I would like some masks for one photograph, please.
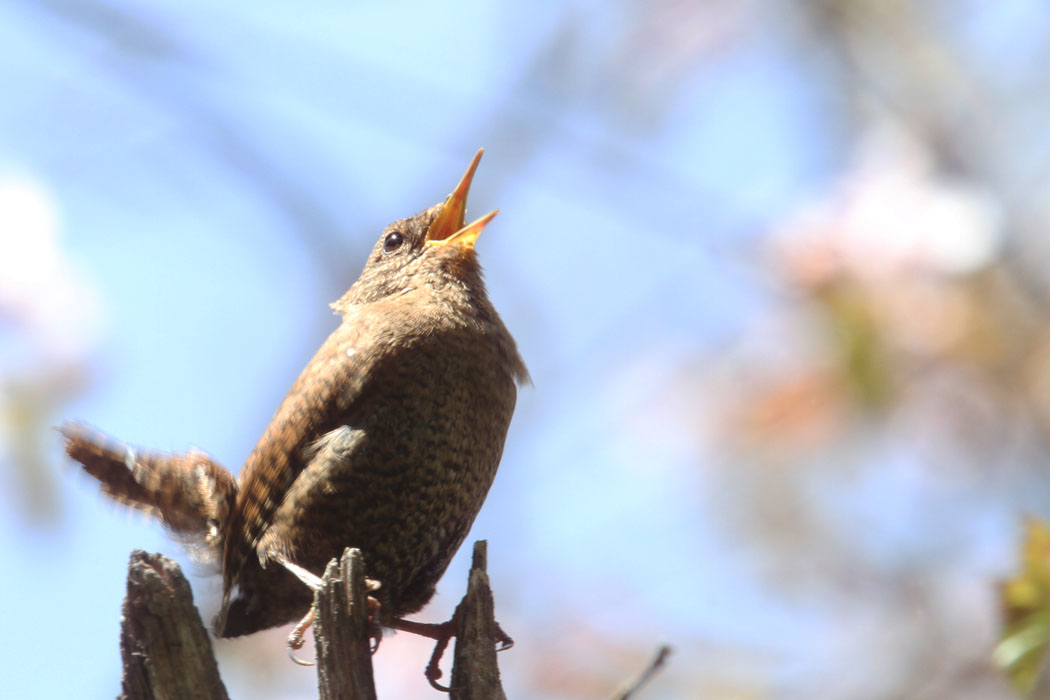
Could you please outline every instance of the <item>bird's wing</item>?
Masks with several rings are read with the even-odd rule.
[[[296,381],[244,465],[240,477],[240,492],[228,525],[223,564],[224,591],[227,597],[247,556],[254,556],[255,549],[273,515],[293,483],[308,463],[310,445],[324,434],[348,422],[369,390],[374,368],[388,356],[387,348],[391,344],[380,313],[358,312],[355,316],[344,321],[325,342]]]

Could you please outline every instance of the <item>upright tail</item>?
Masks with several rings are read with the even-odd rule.
[[[220,558],[226,522],[237,495],[237,484],[231,473],[202,452],[173,453],[141,452],[82,423],[65,423],[58,429],[66,441],[66,452],[100,483],[104,492],[118,502],[140,509],[160,519],[178,537],[205,544],[207,558]]]

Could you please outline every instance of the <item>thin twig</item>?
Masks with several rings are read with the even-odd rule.
[[[609,700],[627,700],[638,690],[651,679],[660,668],[664,666],[673,649],[668,645],[662,645],[658,650],[655,656],[646,668],[634,681],[627,683],[619,689],[615,693]]]

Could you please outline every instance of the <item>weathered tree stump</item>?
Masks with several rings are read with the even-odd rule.
[[[316,593],[315,604],[316,619],[314,629],[318,674],[318,685],[321,700],[376,700],[371,657],[368,616],[367,587],[365,582],[363,557],[360,550],[347,548],[340,560],[331,560],[325,571],[322,588]]]
[[[501,684],[497,660],[496,644],[505,645],[509,640],[500,629],[494,617],[494,601],[487,574],[487,541],[475,541],[467,593],[455,611],[456,641],[450,689],[450,700],[507,700]]]
[[[136,550],[131,556],[122,625],[123,696],[129,700],[160,700],[188,698],[229,698],[218,673],[211,642],[192,599],[190,587],[177,564],[169,558]],[[319,695],[324,700],[376,700],[371,654],[368,594],[361,551],[347,548],[340,559],[329,563],[315,598],[315,639]],[[496,644],[509,641],[494,620],[493,598],[486,572],[486,541],[475,542],[467,594],[455,612],[456,639],[449,700],[505,700],[496,659]]]
[[[185,698],[207,698],[227,700],[228,696],[219,675],[210,640],[193,601],[191,589],[177,564],[166,557],[135,549],[130,556],[126,598],[123,605],[120,645],[123,663],[122,698],[129,700],[179,700]]]
[[[190,587],[177,564],[165,556],[136,550],[131,555],[123,614],[120,645],[123,663],[122,698],[129,700],[180,700],[184,698],[229,699],[217,669],[211,642],[192,599]],[[315,599],[315,638],[319,694],[323,700],[376,700],[371,653],[368,594],[361,551],[347,548],[340,560],[330,561]],[[486,541],[475,542],[467,592],[454,613],[456,639],[449,691],[449,700],[506,700],[497,663],[497,645],[509,646],[510,641],[495,621],[493,597],[486,572],[487,560]],[[666,662],[671,648],[663,646],[642,674],[615,693],[615,700],[630,699]],[[444,650],[444,643],[440,643],[436,654]]]

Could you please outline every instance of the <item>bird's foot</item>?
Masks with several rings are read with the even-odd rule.
[[[443,674],[440,668],[440,661],[451,639],[456,635],[457,619],[455,614],[451,619],[442,623],[423,623],[397,618],[385,622],[387,626],[397,630],[404,631],[436,640],[436,644],[425,670],[425,676],[432,687],[440,691],[448,692],[449,688],[437,682]],[[504,632],[497,622],[494,633],[499,646],[496,651],[503,651],[512,647],[514,643],[512,638]]]
[[[312,626],[316,616],[315,608],[311,606],[310,610],[295,626],[287,639],[287,647],[289,656],[291,660],[300,665],[307,666],[313,666],[316,662],[307,661],[296,656],[295,652],[302,648],[306,631]]]
[[[314,662],[304,660],[297,657],[294,653],[305,645],[305,633],[314,623],[316,616],[316,609],[312,606],[306,615],[297,623],[288,637],[287,642],[288,652],[291,659],[298,664],[306,666],[313,666]],[[308,570],[283,556],[276,556],[275,560],[294,575],[316,594],[323,585],[323,580]],[[377,622],[380,603],[375,597],[368,595],[367,602],[369,615],[368,620],[371,627],[370,636],[374,641],[370,651],[374,654],[377,650],[383,634]],[[381,583],[377,580],[366,578],[364,582],[369,593],[381,589]]]
[[[316,609],[312,606],[307,614],[295,625],[287,639],[287,647],[289,656],[295,663],[305,666],[314,666],[314,662],[299,658],[295,653],[305,645],[305,633],[314,624],[316,617]],[[377,622],[380,604],[378,600],[371,596],[367,597],[369,612],[370,637],[374,642],[370,648],[370,653],[375,654],[382,638],[382,629]],[[371,581],[365,580],[369,583],[376,583]]]
[[[379,623],[379,612],[381,604],[374,596],[367,595],[369,634],[370,638],[373,642],[370,648],[370,652],[373,656],[377,652],[383,635],[381,626]],[[380,582],[366,578],[365,583],[369,591],[374,591],[379,589],[381,585]]]

